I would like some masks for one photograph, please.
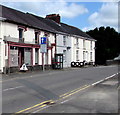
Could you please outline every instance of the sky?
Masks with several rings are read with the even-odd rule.
[[[109,26],[113,28],[117,31],[118,31],[118,1],[116,0],[23,0],[25,1],[21,0],[0,0],[0,3],[3,5],[19,10],[23,12],[27,12],[43,17],[47,16],[46,15],[55,13],[56,14],[60,14],[61,18],[61,22],[64,23],[77,27],[84,31],[92,30],[93,29],[97,27],[105,26],[105,27]]]

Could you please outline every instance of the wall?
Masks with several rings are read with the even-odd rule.
[[[0,69],[1,71],[1,68],[3,73],[3,67],[5,67],[7,63],[6,63],[8,59],[8,47],[6,44],[6,57],[5,54],[5,42],[3,40],[6,38],[3,36],[7,36],[8,39],[9,37],[11,41],[14,42],[19,40],[19,36],[18,25],[16,24],[9,23],[5,22],[1,22],[3,23],[0,23],[0,38],[3,38],[1,39],[0,40]],[[27,32],[26,30],[23,35],[24,39],[24,43],[33,44],[35,44],[35,32],[34,34],[35,29],[31,28],[27,28]],[[50,32],[48,38],[50,43],[55,43],[55,34],[51,33]],[[37,64],[42,65],[42,53],[41,55],[40,50],[39,48],[39,52],[38,56],[39,55],[38,59],[39,61],[38,60],[39,63]],[[51,51],[49,48],[48,53],[48,64],[51,65]],[[35,65],[35,48],[33,48],[33,65]],[[41,31],[39,37],[39,38],[43,37],[45,32],[43,31]],[[54,57],[55,49],[54,47],[52,53],[53,55]],[[47,64],[46,61],[45,59],[45,64]]]
[[[72,36],[71,39],[71,43],[72,41],[71,46],[72,46],[71,51],[71,55],[72,59],[71,57],[71,62],[74,61],[76,62],[77,61],[76,56],[76,51],[80,52],[79,53],[78,57],[79,59],[78,60],[79,62],[83,62],[84,60],[83,52],[85,52],[85,58],[87,62],[88,62],[92,61],[90,59],[90,52],[92,52],[92,59],[94,63],[95,59],[95,48],[94,50],[95,46],[95,41],[92,41],[92,50],[91,47],[91,40],[86,40],[81,37],[78,37]],[[83,45],[84,39],[85,41],[85,48]],[[76,43],[77,40],[76,39],[78,38],[78,46]]]
[[[60,34],[58,35],[57,36],[57,41],[56,39],[57,45],[57,54],[63,54],[63,57],[66,59],[64,60],[63,61],[63,67],[70,67],[71,59],[71,37],[68,35],[64,35]],[[66,44],[64,46],[63,39],[64,41],[64,36],[66,40]],[[65,53],[65,54],[64,55],[64,53]]]

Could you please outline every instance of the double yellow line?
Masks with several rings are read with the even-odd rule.
[[[25,113],[31,113],[36,110],[41,109],[46,106],[54,103],[58,101],[59,100],[64,99],[68,97],[81,91],[88,88],[89,87],[91,86],[89,85],[85,85],[83,86],[78,88],[64,94],[59,96],[60,98],[59,99],[54,101],[52,100],[48,100],[40,103],[33,106],[17,112],[14,114]]]
[[[51,100],[47,100],[47,101],[42,102],[33,106],[22,110],[15,113],[15,114],[24,113],[30,113],[35,109],[42,108],[46,106],[48,102],[50,104],[54,103],[55,102]]]
[[[74,94],[87,88],[91,86],[87,85],[84,85],[84,86],[78,88],[64,94],[59,96],[61,98],[65,98],[70,96]]]

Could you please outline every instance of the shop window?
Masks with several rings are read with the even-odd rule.
[[[31,48],[25,48],[24,63],[27,64],[29,67],[31,64]]]
[[[38,64],[39,54],[39,50],[37,49],[35,49],[35,64]]]
[[[10,67],[18,66],[18,47],[12,46],[10,46]]]

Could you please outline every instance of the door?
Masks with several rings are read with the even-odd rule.
[[[55,59],[53,63],[54,64],[53,69],[63,69],[63,54],[55,54]]]

